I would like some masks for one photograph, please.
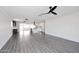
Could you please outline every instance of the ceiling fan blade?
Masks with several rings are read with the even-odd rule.
[[[38,15],[39,16],[40,16],[52,13],[52,14],[56,15],[58,14],[52,11],[54,10],[58,7],[56,6],[53,7],[53,9],[51,5],[49,8],[50,9],[49,12]]]
[[[44,13],[39,15],[40,16],[45,15],[50,13]]]
[[[54,6],[51,10],[53,11],[54,10],[58,7],[56,6]]]
[[[57,13],[53,12],[52,13],[52,14],[57,15]]]

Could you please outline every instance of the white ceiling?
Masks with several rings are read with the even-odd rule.
[[[7,11],[8,15],[10,15],[12,19],[21,19],[28,18],[30,20],[36,20],[48,18],[47,19],[53,18],[52,19],[57,17],[60,16],[70,14],[77,12],[79,12],[79,7],[77,6],[58,6],[56,10],[54,11],[59,14],[56,16],[57,15],[52,15],[52,14],[41,16],[37,16],[40,14],[45,13],[49,11],[49,6],[0,6],[0,8],[2,8],[6,13]]]

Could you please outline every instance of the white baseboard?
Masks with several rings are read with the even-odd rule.
[[[79,41],[73,40],[69,38],[57,35],[56,35],[49,33],[46,32],[46,34],[57,37],[67,40],[72,41],[79,43]]]
[[[2,48],[8,41],[12,36],[12,32],[9,37],[8,36],[8,40],[6,37],[6,40],[4,41],[5,42],[0,45],[0,49],[2,49]]]

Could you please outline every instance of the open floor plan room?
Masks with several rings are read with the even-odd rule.
[[[0,53],[79,53],[79,6],[0,6]]]

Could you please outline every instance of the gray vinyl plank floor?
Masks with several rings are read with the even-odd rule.
[[[46,34],[45,36],[42,34],[38,34],[26,35],[22,35],[16,34],[14,35],[10,38],[10,39],[3,47],[0,51],[0,53],[79,53],[79,43],[71,41],[61,38],[53,36]]]

